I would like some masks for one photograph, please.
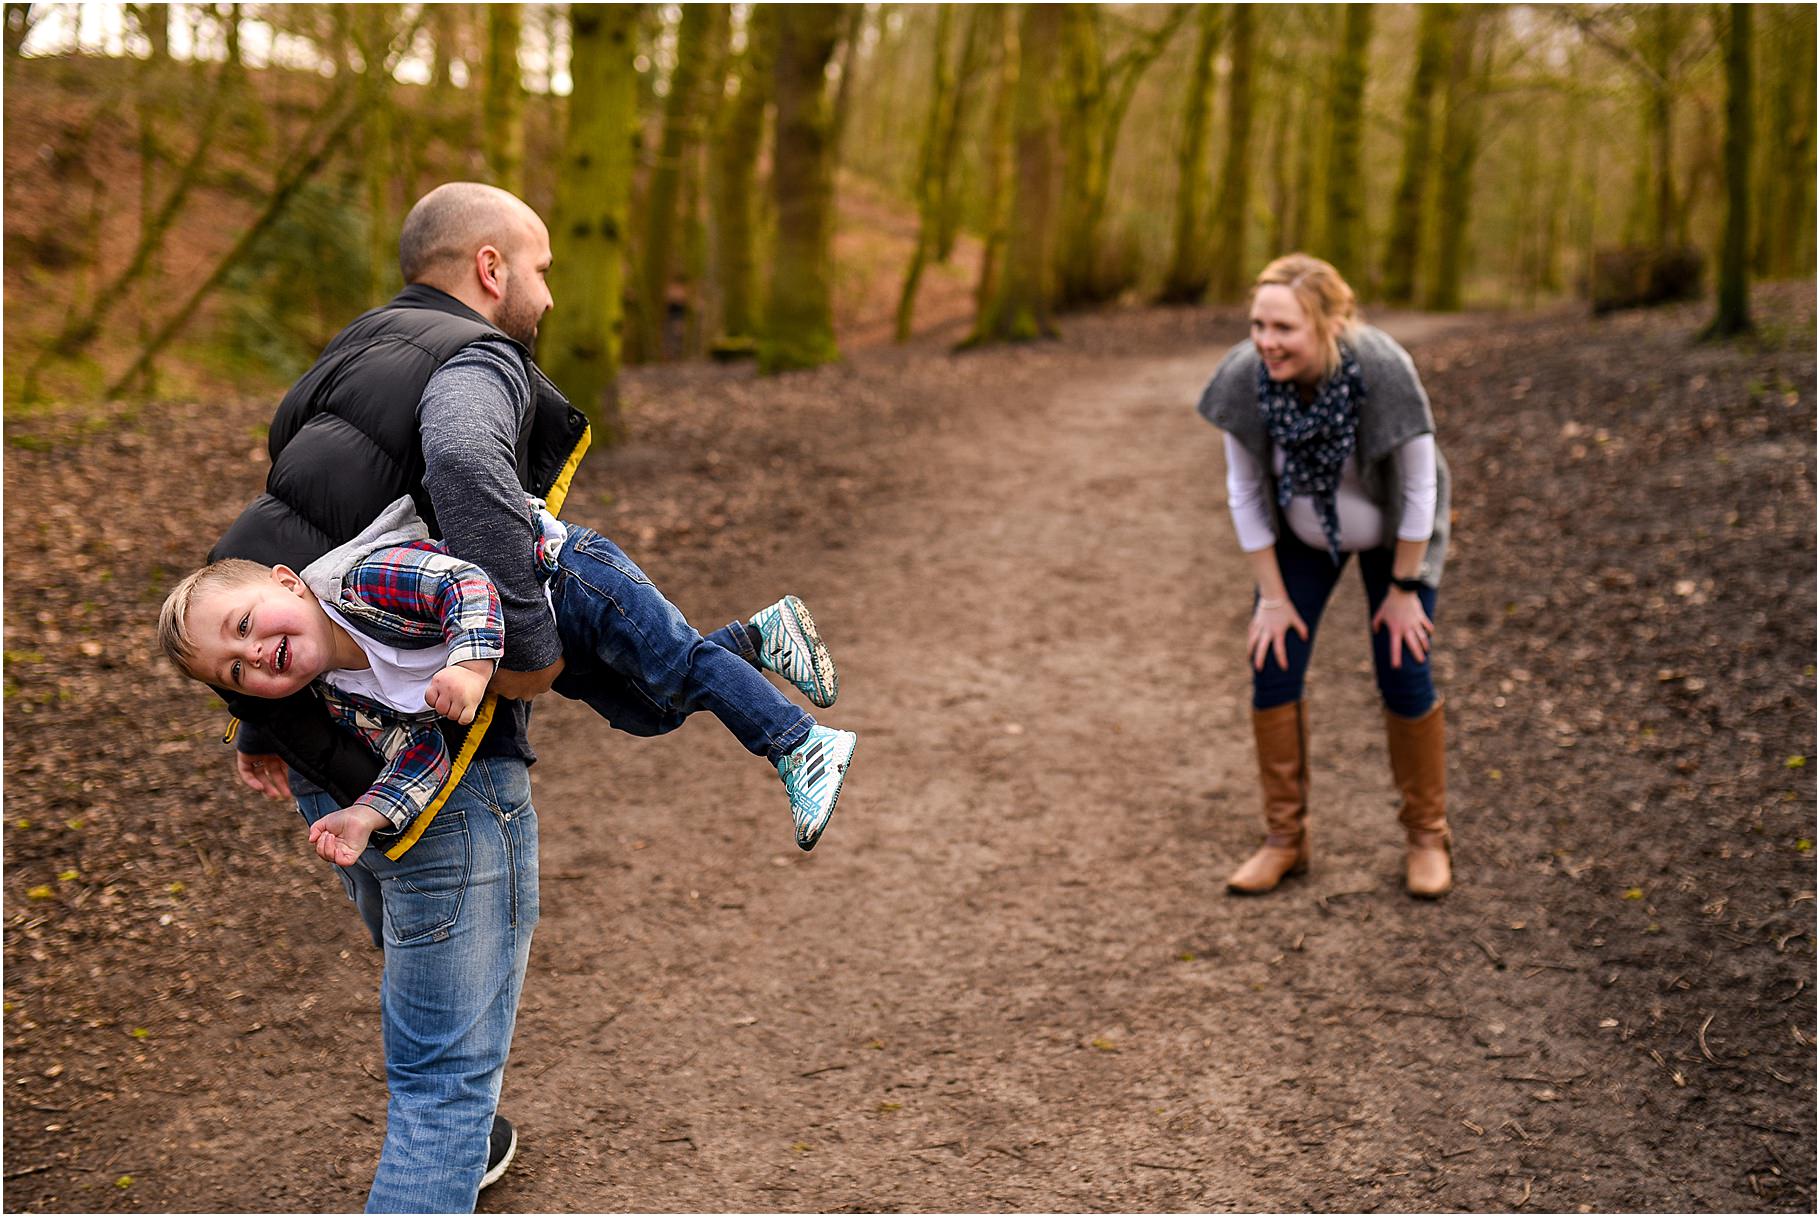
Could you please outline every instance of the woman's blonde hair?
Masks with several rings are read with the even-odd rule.
[[[1323,376],[1331,376],[1341,363],[1338,344],[1341,339],[1351,342],[1360,319],[1357,313],[1355,295],[1351,287],[1330,263],[1308,254],[1297,252],[1277,258],[1266,266],[1255,281],[1252,294],[1263,286],[1278,285],[1289,288],[1309,316],[1317,340],[1323,349]]]

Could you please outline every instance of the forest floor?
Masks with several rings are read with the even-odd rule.
[[[712,626],[794,590],[811,605],[842,666],[841,703],[821,716],[862,738],[841,807],[813,855],[796,851],[776,776],[705,718],[655,742],[613,735],[574,703],[538,703],[542,909],[503,1106],[522,1132],[520,1157],[482,1210],[1813,1210],[1815,1199],[1815,340],[1812,284],[1760,290],[1761,339],[1698,346],[1699,306],[1613,316],[1379,317],[1411,346],[1455,476],[1456,541],[1440,599],[1437,674],[1447,701],[1459,889],[1438,904],[1408,899],[1357,580],[1341,584],[1311,673],[1314,871],[1265,899],[1228,898],[1222,880],[1260,835],[1242,651],[1249,582],[1226,515],[1218,435],[1191,410],[1202,381],[1244,324],[1236,310],[1127,311],[1067,320],[1062,341],[950,355],[947,334],[765,382],[743,368],[666,366],[626,377],[636,439],[585,463],[565,513],[619,538],[695,621]],[[386,1118],[375,989],[381,962],[291,812],[229,785],[222,712],[154,657],[152,618],[161,595],[262,483],[266,400],[122,409],[105,426],[9,421],[6,452],[5,1203],[7,1210],[343,1211],[360,1207]]]

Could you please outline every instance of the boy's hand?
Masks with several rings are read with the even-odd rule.
[[[441,716],[465,725],[471,722],[484,695],[495,664],[486,660],[469,660],[444,668],[433,677],[426,692],[425,703]]]
[[[309,839],[320,857],[337,865],[347,867],[354,865],[364,851],[373,831],[390,826],[387,818],[375,809],[362,803],[355,803],[349,807],[331,813],[314,822],[309,828]]]

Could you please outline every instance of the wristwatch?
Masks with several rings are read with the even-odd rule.
[[[1392,576],[1391,584],[1400,590],[1411,593],[1419,593],[1426,585],[1418,578],[1401,578]]]

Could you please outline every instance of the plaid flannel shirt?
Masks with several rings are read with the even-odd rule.
[[[335,609],[362,634],[377,641],[405,649],[448,647],[448,664],[478,659],[497,661],[504,651],[504,618],[496,586],[481,568],[450,556],[440,542],[425,540],[402,546],[387,547],[363,558],[344,576]],[[403,830],[429,803],[451,772],[452,758],[434,711],[407,714],[363,696],[335,688],[319,678],[314,684],[334,719],[369,744],[385,764],[376,781],[360,799],[385,815],[395,830]]]

